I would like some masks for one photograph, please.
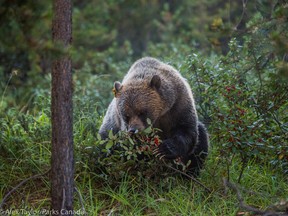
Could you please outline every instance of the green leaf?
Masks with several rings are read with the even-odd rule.
[[[148,134],[149,134],[153,131],[152,130],[151,126],[150,126],[144,130],[143,133]]]
[[[128,137],[129,142],[134,145],[134,141],[130,138],[132,137]]]
[[[150,119],[148,117],[147,120],[148,125],[151,125],[152,123]]]
[[[112,130],[110,130],[108,135],[109,139],[113,139],[114,137]]]
[[[109,140],[106,145],[107,146],[105,146],[108,151],[113,145],[113,141],[111,140]]]

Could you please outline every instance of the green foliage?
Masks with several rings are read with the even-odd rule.
[[[114,134],[110,131],[107,139],[102,140],[99,134],[97,134],[92,143],[84,142],[86,144],[77,146],[80,156],[84,162],[91,165],[91,169],[95,168],[94,173],[112,183],[116,180],[121,180],[127,175],[149,178],[158,179],[164,176],[172,175],[173,169],[169,170],[169,166],[173,166],[183,170],[184,172],[189,164],[185,165],[178,160],[166,161],[158,157],[154,153],[161,141],[158,135],[159,129],[153,128],[149,119],[148,120],[149,125],[145,130],[132,135],[124,131]],[[90,139],[89,135],[87,138]]]
[[[288,163],[287,122],[287,101],[288,97],[287,90],[287,83],[279,80],[277,65],[280,60],[276,57],[261,67],[259,67],[258,63],[250,59],[251,53],[251,48],[239,46],[237,40],[232,40],[230,44],[230,50],[226,57],[216,57],[209,60],[202,58],[195,54],[190,56],[185,64],[182,68],[190,78],[191,84],[198,100],[199,111],[207,122],[211,131],[212,140],[218,143],[219,155],[227,165],[228,169],[228,176],[230,164],[235,155],[239,156],[245,169],[249,160],[255,159],[262,163],[269,161],[275,165],[275,168],[280,166],[286,174],[288,172],[287,161]],[[260,59],[267,53],[263,54],[258,50],[258,55]],[[243,170],[240,171],[238,181],[240,181]]]
[[[39,148],[40,151],[42,147],[42,142],[47,142],[45,148],[49,147],[48,143],[50,143],[49,136],[51,128],[50,123],[50,119],[44,110],[40,112],[35,116],[31,115],[26,115],[22,114],[15,110],[11,109],[5,116],[0,118],[1,126],[1,134],[0,141],[1,155],[7,159],[12,161],[16,159],[26,158],[28,154],[29,156],[37,157],[34,153],[34,148],[26,147],[31,145],[31,143],[36,143],[35,148]]]
[[[135,173],[141,176],[155,175],[156,158],[152,153],[156,147],[156,143],[160,142],[155,129],[147,128],[146,130],[134,136],[132,136],[127,133],[123,132],[114,136],[110,131],[108,140],[101,141],[105,147],[102,151],[103,155],[98,157],[98,162],[100,166],[105,167],[104,173],[107,172],[108,176],[114,176],[114,178],[119,179],[123,178],[128,173],[132,174]]]

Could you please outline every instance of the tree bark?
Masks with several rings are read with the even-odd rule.
[[[72,78],[71,61],[68,50],[72,41],[72,4],[71,0],[53,0],[53,10],[52,35],[54,46],[62,45],[59,47],[63,48],[60,53],[60,57],[53,61],[52,66],[52,90],[51,95],[52,99],[51,103],[52,123],[52,145],[51,168],[51,204],[52,214],[57,215],[73,215],[73,202],[74,180],[74,169],[73,146],[73,123],[72,86]]]

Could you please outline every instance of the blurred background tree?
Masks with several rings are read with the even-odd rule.
[[[207,54],[216,53],[225,55],[229,50],[228,44],[231,38],[235,37],[243,43],[245,36],[255,34],[253,38],[258,44],[265,41],[262,45],[271,45],[273,54],[282,55],[284,60],[281,73],[284,73],[287,59],[287,32],[285,22],[287,18],[287,3],[282,0],[249,1],[245,0],[239,1],[209,0],[197,1],[181,0],[177,1],[165,0],[148,0],[134,1],[130,0],[114,1],[94,0],[87,2],[75,0],[73,10],[74,15],[73,24],[74,33],[73,37],[74,41],[73,59],[75,72],[88,67],[91,74],[112,74],[112,79],[120,77],[115,68],[115,63],[121,62],[131,62],[145,54],[156,55],[161,58],[169,59],[178,52],[183,56],[196,51]],[[52,7],[50,1],[35,2],[31,0],[18,1],[14,0],[3,0],[0,4],[1,26],[0,45],[0,71],[2,76],[1,83],[2,90],[6,84],[12,71],[17,71],[18,78],[10,80],[10,84],[16,88],[25,86],[34,87],[43,81],[43,77],[50,73],[50,64],[52,54],[58,51],[51,43],[51,13]],[[19,100],[23,99],[24,92],[18,96]]]

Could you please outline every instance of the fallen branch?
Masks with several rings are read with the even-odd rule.
[[[33,180],[41,177],[47,174],[52,170],[50,169],[44,173],[40,174],[37,174],[26,179],[25,179],[22,181],[6,194],[3,199],[0,205],[0,209],[2,209],[4,204],[5,204],[6,201],[9,197],[14,192],[20,187],[27,182],[31,180]]]
[[[85,208],[82,196],[80,192],[77,188],[78,187],[74,187],[74,189],[77,193],[79,197],[79,201],[81,205],[82,210],[82,214],[86,216],[88,215],[85,209]]]
[[[288,214],[287,212],[278,212],[265,210],[261,210],[257,208],[247,205],[244,201],[240,191],[238,187],[234,184],[226,179],[223,179],[223,184],[224,182],[225,189],[228,188],[232,189],[235,193],[236,192],[238,203],[239,201],[239,207],[244,210],[251,212],[252,212],[258,215],[269,216],[287,216]]]

